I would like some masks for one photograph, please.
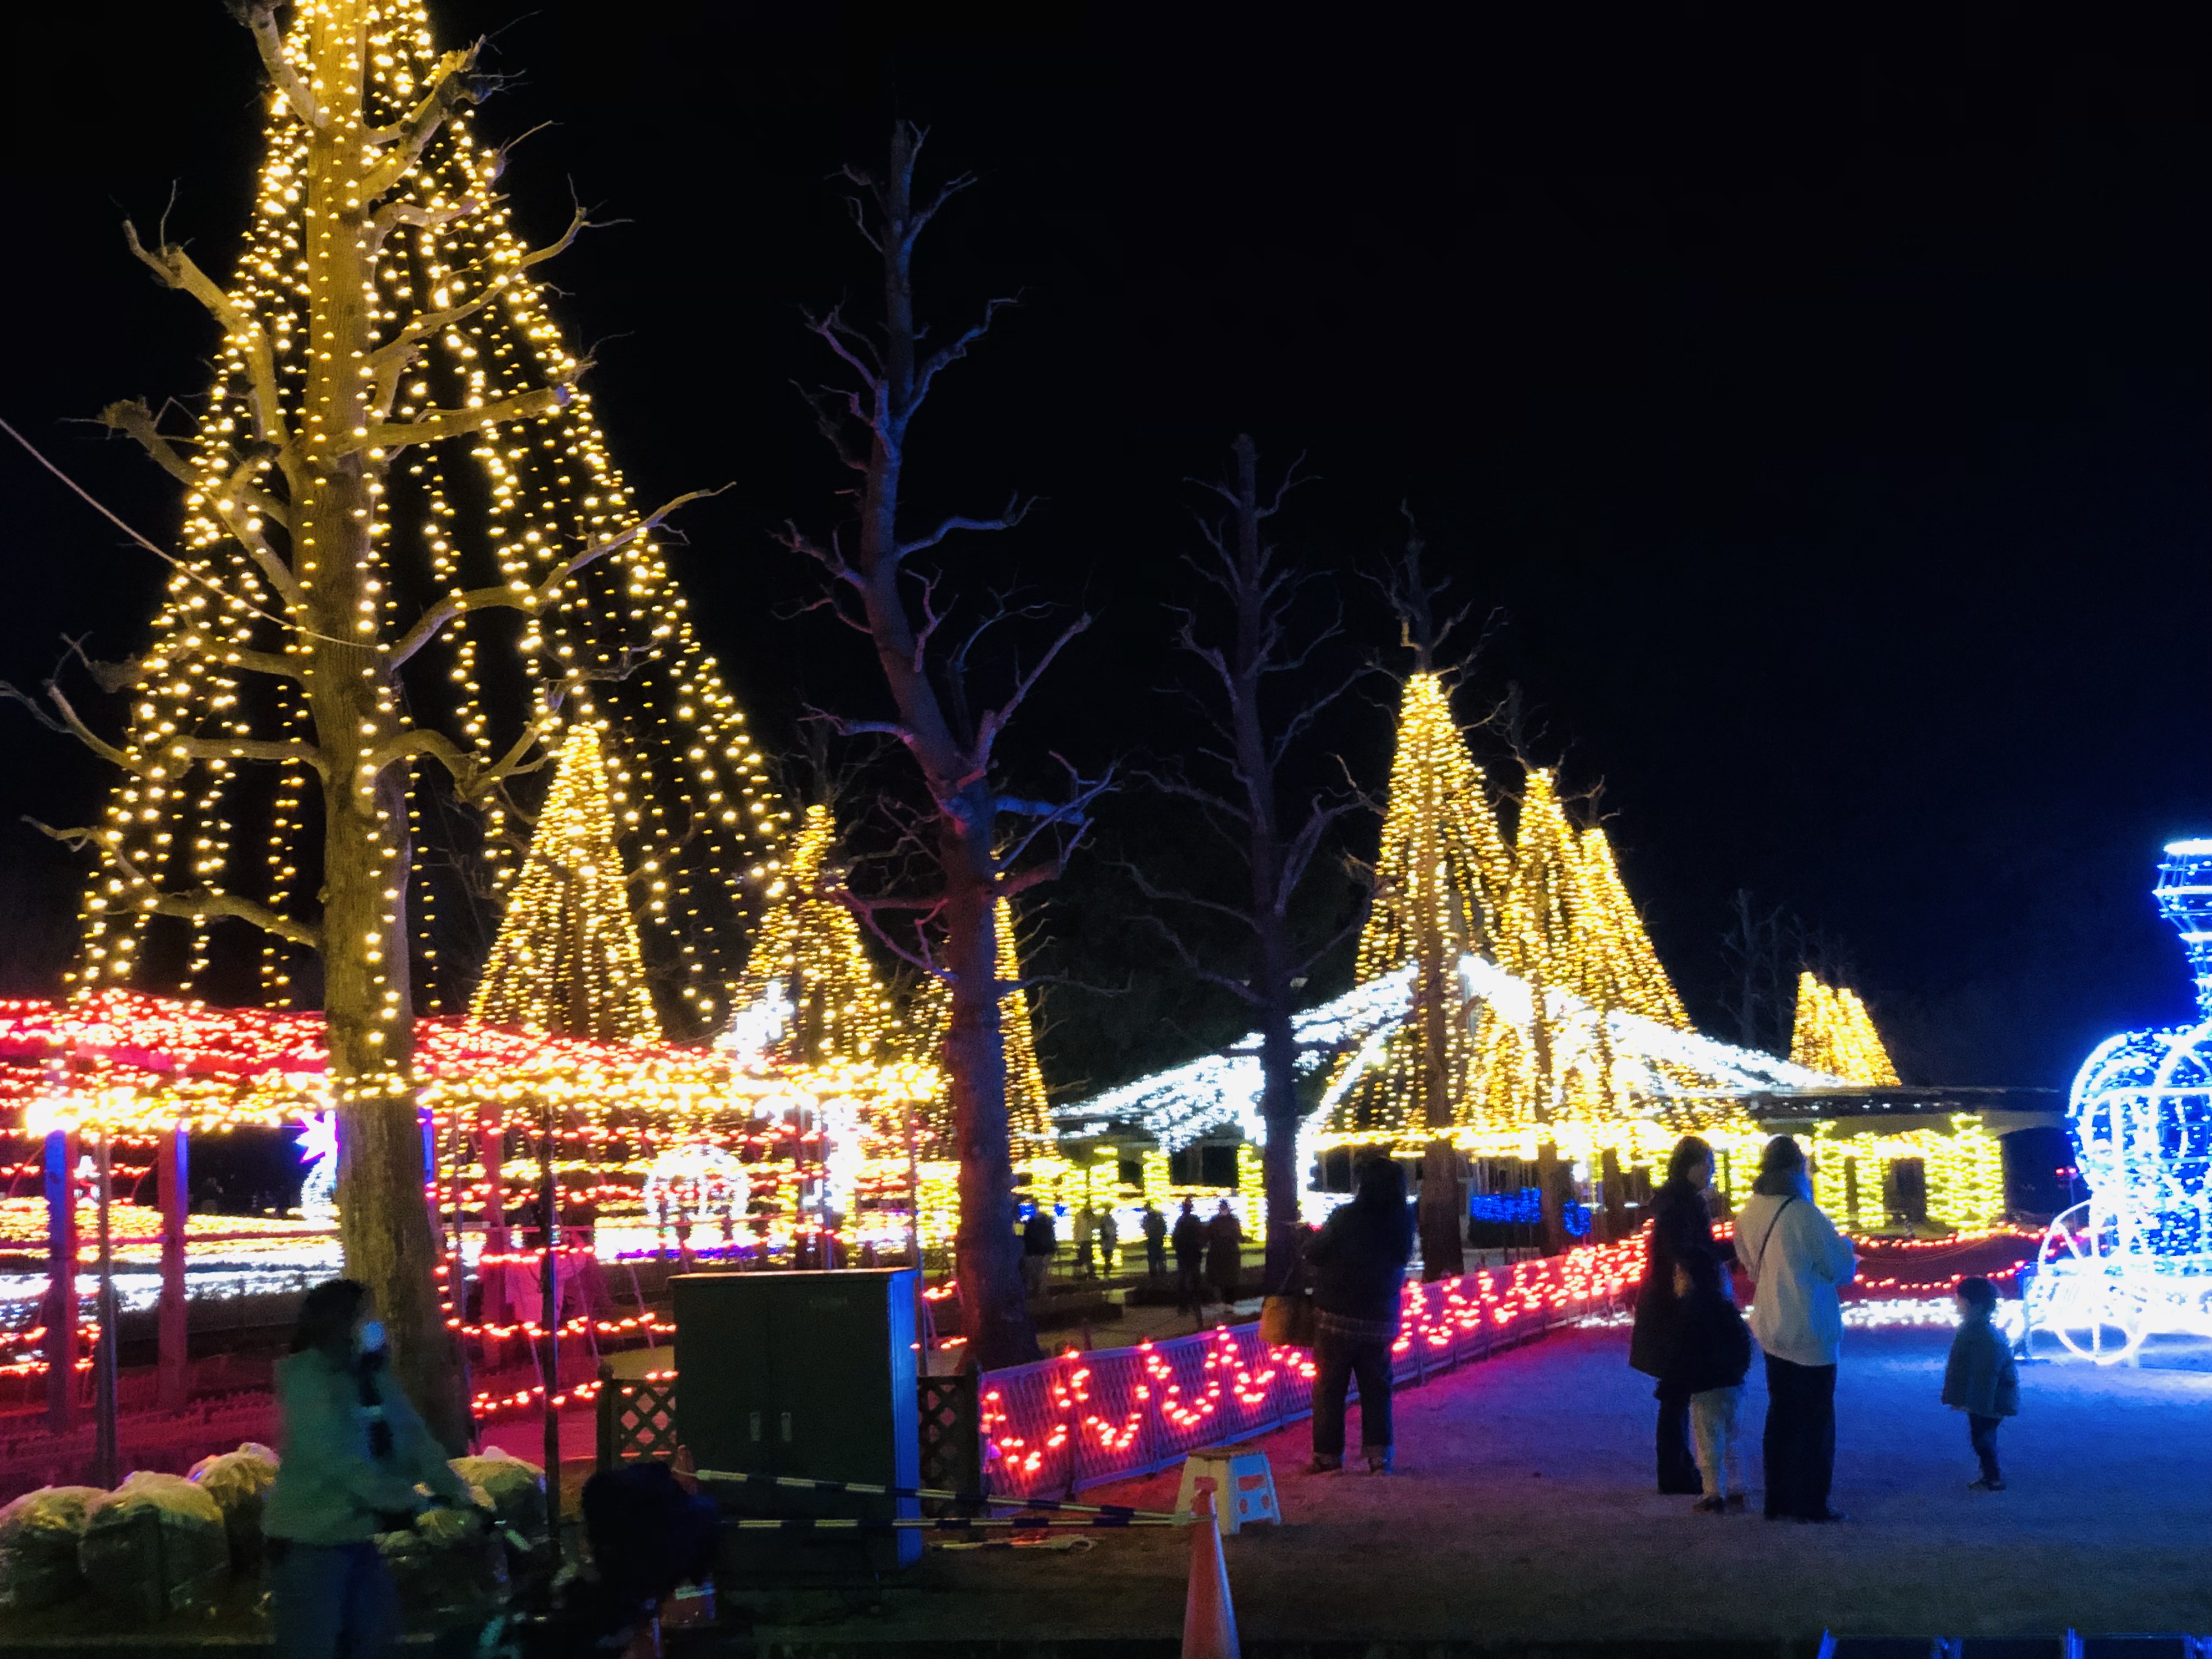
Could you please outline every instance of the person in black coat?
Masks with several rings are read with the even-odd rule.
[[[1752,1334],[1726,1288],[1720,1264],[1708,1257],[1696,1257],[1674,1267],[1672,1283],[1677,1303],[1672,1355],[1662,1379],[1662,1385],[1686,1396],[1703,1494],[1696,1509],[1711,1514],[1745,1507],[1746,1498],[1739,1468],[1738,1413],[1753,1352]]]
[[[1358,1379],[1364,1456],[1370,1474],[1387,1473],[1394,1458],[1391,1348],[1398,1334],[1401,1295],[1413,1244],[1413,1225],[1403,1168],[1390,1159],[1376,1158],[1361,1164],[1354,1198],[1332,1213],[1306,1251],[1316,1318],[1312,1474],[1328,1473],[1342,1468],[1347,1387],[1354,1373]]]
[[[1202,1318],[1206,1300],[1203,1273],[1207,1247],[1206,1224],[1195,1216],[1194,1200],[1185,1198],[1170,1237],[1178,1272],[1178,1307],[1181,1311],[1195,1313]]]
[[[1701,1494],[1704,1487],[1690,1444],[1690,1390],[1668,1380],[1676,1352],[1680,1304],[1674,1291],[1674,1269],[1703,1261],[1717,1265],[1732,1257],[1732,1250],[1714,1240],[1706,1192],[1714,1166],[1710,1146],[1697,1136],[1685,1136],[1670,1157],[1667,1178],[1654,1197],[1646,1270],[1637,1298],[1630,1353],[1631,1367],[1654,1377],[1659,1409],[1656,1437],[1659,1491],[1667,1494]]]

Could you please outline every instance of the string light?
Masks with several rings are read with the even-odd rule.
[[[1001,897],[994,905],[995,975],[1003,988],[1000,1000],[1000,1030],[1006,1064],[1006,1106],[1012,1152],[1018,1170],[1041,1158],[1055,1163],[1051,1152],[1057,1140],[1050,1126],[1048,1093],[1038,1060],[1028,994],[1024,988],[1011,904]],[[917,1054],[934,1064],[941,1054],[951,1024],[951,988],[933,975],[924,981],[916,997],[911,1021],[920,1036]],[[933,1158],[945,1160],[956,1156],[957,1143],[949,1080],[928,1104],[927,1146]]]
[[[310,128],[281,83],[268,103],[264,156],[244,248],[222,299],[228,326],[197,432],[173,452],[187,477],[182,556],[131,687],[122,778],[94,842],[102,859],[84,898],[85,945],[71,984],[87,993],[204,975],[211,934],[195,922],[181,968],[167,970],[153,929],[160,894],[191,889],[264,903],[292,924],[312,923],[326,813],[305,809],[306,792],[351,787],[314,778],[307,738],[343,756],[415,727],[441,735],[480,775],[517,760],[515,709],[544,709],[563,690],[570,723],[596,728],[606,750],[607,803],[627,873],[638,887],[647,957],[672,974],[682,1024],[696,1030],[718,1024],[743,946],[741,880],[772,875],[785,817],[716,661],[698,641],[656,531],[615,465],[567,344],[496,180],[507,155],[477,140],[466,100],[454,102],[419,154],[391,137],[451,71],[416,0],[368,0],[332,29],[329,5],[301,0],[281,43],[283,76],[327,102],[328,125]],[[319,730],[307,695],[325,635],[365,647],[368,731]],[[482,833],[459,836],[456,860],[487,859],[502,888],[520,872],[514,811],[496,793],[481,796]],[[271,939],[259,952],[264,993],[289,1006],[302,943]],[[419,856],[414,908],[425,933],[459,868]],[[416,778],[402,821],[381,809],[369,820],[385,853],[430,817]],[[415,980],[434,1005],[467,970],[422,942]],[[318,517],[346,510],[366,535],[362,561],[315,542]],[[404,1096],[404,1040],[390,1042],[368,1095]],[[447,619],[428,639],[395,599],[427,589]],[[359,459],[358,509],[326,500],[346,450]],[[391,926],[408,868],[385,871]],[[280,475],[278,428],[307,460]],[[372,999],[393,985],[372,943]],[[266,848],[249,854],[238,835],[265,824]],[[284,499],[283,477],[307,477],[299,500]]]
[[[1857,994],[1848,988],[1830,988],[1808,969],[1800,973],[1791,1048],[1792,1061],[1813,1070],[1827,1073],[1851,1084],[1870,1086],[1898,1086],[1900,1080],[1874,1022]]]
[[[775,1017],[761,1027],[732,1032],[732,1045],[808,1062],[836,1058],[869,1062],[888,1057],[902,1035],[890,1000],[865,950],[858,919],[841,896],[843,876],[829,865],[836,829],[827,806],[810,805],[785,856],[784,867],[768,887],[768,905],[745,970],[740,1007],[772,1006]],[[934,1054],[915,1056],[934,1064]]]
[[[2155,890],[2161,912],[2180,933],[2195,975],[2200,1023],[2191,1026],[2130,1032],[2110,1038],[2090,1055],[2075,1079],[2069,1098],[2069,1124],[2076,1145],[2079,1171],[2092,1190],[2092,1214],[2107,1218],[2120,1257],[2198,1262],[2212,1260],[2212,840],[2190,840],[2169,845]]]
[[[579,723],[567,735],[546,801],[532,836],[527,860],[516,883],[471,1010],[472,1018],[493,1024],[609,1041],[658,1042],[661,1035],[641,961],[619,853],[599,738],[594,727]]]
[[[1146,1472],[1166,1448],[1200,1445],[1273,1427],[1279,1405],[1303,1408],[1316,1372],[1310,1352],[1258,1343],[1249,1327],[1219,1328],[1204,1337],[1088,1354],[1072,1348],[1057,1358],[984,1376],[978,1397],[987,1479],[994,1493],[1015,1498],[1064,1491],[1072,1468],[1087,1482]],[[1643,1275],[1644,1243],[1639,1239],[1406,1288],[1394,1359],[1443,1360],[1478,1332],[1507,1338],[1541,1320],[1613,1302]]]
[[[1418,672],[1406,680],[1400,711],[1372,910],[1363,930],[1356,957],[1355,981],[1364,985],[1419,963],[1425,933],[1433,930],[1449,963],[1492,948],[1493,924],[1514,884],[1515,868],[1484,790],[1484,780],[1454,719],[1442,676]],[[1390,1036],[1382,1054],[1345,1090],[1328,1125],[1332,1131],[1355,1132],[1369,1141],[1426,1139],[1431,1073],[1422,1052],[1421,1033],[1409,1024]],[[1462,1018],[1447,1019],[1443,1079],[1452,1121],[1457,1121],[1469,1094],[1475,1042]],[[1407,995],[1419,994],[1409,975]]]

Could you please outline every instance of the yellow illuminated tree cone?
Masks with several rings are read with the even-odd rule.
[[[1790,1056],[1794,1062],[1863,1086],[1896,1086],[1900,1082],[1897,1072],[1869,1012],[1856,993],[1846,988],[1829,988],[1810,971],[1801,971]]]
[[[1462,954],[1489,954],[1495,916],[1511,884],[1513,866],[1484,789],[1483,778],[1453,717],[1442,676],[1424,671],[1407,678],[1401,701],[1372,910],[1358,943],[1355,979],[1363,983],[1423,958],[1425,938],[1436,958],[1416,979],[1437,978],[1448,1002],[1443,1031],[1447,1109],[1455,1116],[1474,1050],[1456,992],[1455,964]],[[1427,1063],[1425,1024],[1418,1007],[1415,1018],[1389,1037],[1383,1057],[1346,1091],[1327,1125],[1328,1132],[1390,1140],[1415,1136],[1431,1120],[1429,1095],[1435,1067]],[[1418,982],[1413,994],[1418,1005],[1425,994]]]
[[[520,236],[499,179],[508,156],[476,137],[477,48],[440,51],[420,0],[235,0],[234,52],[261,58],[265,117],[260,169],[233,270],[204,270],[183,246],[127,246],[177,300],[179,327],[216,325],[213,383],[180,421],[140,401],[110,404],[102,420],[138,442],[184,490],[180,551],[144,648],[127,672],[120,732],[96,733],[60,696],[52,719],[88,742],[118,775],[102,817],[63,835],[91,855],[76,990],[181,988],[250,963],[258,936],[264,995],[291,1006],[297,969],[316,958],[331,1089],[343,1148],[337,1192],[346,1272],[368,1284],[394,1337],[398,1374],[442,1441],[459,1444],[468,1427],[426,1206],[413,1018],[474,974],[437,957],[446,908],[475,902],[480,865],[516,874],[523,822],[556,720],[603,729],[613,829],[636,885],[644,939],[691,1026],[714,1024],[745,933],[742,878],[766,872],[783,818],[738,710],[692,629],[655,536],[666,510],[642,511],[610,455],[574,354],[550,313],[542,268],[582,227],[533,248]]]
[[[1037,1054],[1028,994],[1018,983],[1022,972],[1010,903],[1002,898],[995,905],[996,977],[1014,988],[1001,993],[1000,1016],[1006,1062],[1010,1143],[1018,1165],[1052,1149],[1056,1141],[1047,1115],[1048,1100]],[[933,976],[924,981],[915,1000],[910,1025],[922,1040],[918,1059],[936,1066],[949,1028],[951,1010],[950,991]],[[927,1108],[928,1142],[922,1155],[931,1158],[957,1158],[950,1090],[942,1088]]]
[[[1421,917],[1426,910],[1437,914],[1448,942],[1463,951],[1486,951],[1492,915],[1511,882],[1512,863],[1484,792],[1483,778],[1454,719],[1441,676],[1424,672],[1407,678],[1401,702],[1376,879],[1376,902],[1359,939],[1355,978],[1360,983],[1379,976],[1413,959],[1419,949]]]
[[[1625,1009],[1680,1030],[1692,1029],[1685,1008],[1657,955],[1620,875],[1608,838],[1601,825],[1580,830],[1577,842],[1576,923],[1583,968],[1577,986],[1585,999],[1602,1009]]]
[[[480,1022],[526,1030],[606,1041],[657,1042],[662,1035],[643,967],[616,838],[616,825],[598,734],[589,725],[574,726],[561,750],[557,770],[470,1012]]]
[[[242,913],[278,922],[262,957],[264,994],[284,1007],[329,892],[349,891],[330,864],[364,839],[314,799],[332,780],[399,778],[377,801],[394,847],[405,830],[416,865],[370,881],[402,901],[394,921],[413,935],[412,994],[435,1007],[449,982],[435,945],[441,911],[463,902],[465,884],[443,872],[482,856],[509,883],[523,840],[498,782],[535,757],[526,716],[565,685],[570,721],[601,726],[617,834],[637,883],[642,939],[692,1025],[713,1024],[744,955],[747,905],[735,884],[768,870],[785,816],[718,665],[695,635],[649,512],[619,472],[539,278],[581,226],[537,248],[524,241],[497,179],[508,158],[476,136],[467,51],[441,54],[419,0],[315,0],[281,13],[246,0],[270,58],[264,159],[243,248],[226,283],[176,249],[145,250],[147,262],[221,318],[226,333],[196,431],[164,434],[143,404],[117,404],[104,417],[147,446],[185,489],[183,554],[129,696],[131,714],[88,899],[78,988],[191,986],[228,935],[209,921]],[[451,860],[422,857],[453,821],[450,799],[427,811],[421,776],[434,769],[473,811]],[[357,681],[359,707],[336,708],[337,691]],[[339,674],[333,650],[360,658]]]
[[[1494,961],[1532,989],[1528,1009],[1483,1009],[1477,1021],[1478,1075],[1470,1122],[1489,1128],[1617,1115],[1628,1101],[1601,1016],[1618,1010],[1636,1013],[1677,1030],[1691,1030],[1686,1012],[1635,909],[1601,825],[1579,830],[1569,817],[1549,770],[1531,768],[1526,776],[1515,842],[1512,884],[1499,916]],[[1551,1013],[1548,998],[1556,991],[1583,1005],[1572,1022],[1564,1024]]]
[[[865,950],[859,920],[838,895],[842,878],[829,862],[836,838],[835,820],[826,805],[811,805],[785,856],[783,869],[769,890],[769,902],[746,969],[744,1000],[760,999],[776,987],[793,1010],[786,1049],[787,1055],[814,1065],[827,1060],[872,1061],[884,1059],[898,1028],[891,1001]]]

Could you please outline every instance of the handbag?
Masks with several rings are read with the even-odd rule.
[[[1303,1289],[1267,1296],[1263,1299],[1258,1330],[1262,1341],[1272,1346],[1312,1348],[1316,1337],[1316,1316],[1310,1294]]]
[[[1310,1290],[1304,1285],[1305,1265],[1302,1255],[1290,1267],[1281,1291],[1264,1296],[1258,1329],[1261,1340],[1270,1346],[1311,1349],[1316,1339],[1316,1315]]]

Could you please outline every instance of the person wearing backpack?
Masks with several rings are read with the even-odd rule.
[[[1767,1518],[1828,1523],[1845,1517],[1829,1505],[1834,1463],[1834,1395],[1842,1328],[1838,1290],[1856,1274],[1855,1250],[1812,1200],[1803,1153],[1791,1137],[1779,1134],[1766,1144],[1753,1191],[1735,1223],[1735,1248],[1739,1266],[1756,1282],[1748,1327],[1765,1352],[1769,1403],[1762,1442]]]

